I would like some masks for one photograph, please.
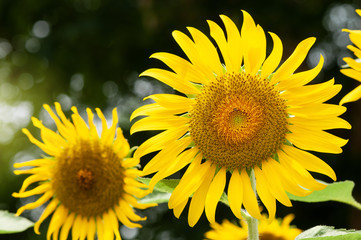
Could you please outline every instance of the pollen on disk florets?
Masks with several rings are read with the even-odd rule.
[[[79,140],[77,143],[63,150],[61,154],[57,158],[57,162],[54,168],[54,172],[52,184],[57,198],[61,201],[63,205],[71,211],[88,217],[100,215],[117,204],[124,193],[123,187],[124,183],[124,169],[121,164],[121,160],[114,152],[112,146],[105,145],[96,140]]]
[[[197,96],[195,104],[190,112],[191,119],[190,124],[190,132],[195,144],[201,151],[205,158],[220,166],[230,169],[237,169],[250,168],[260,164],[274,155],[284,142],[288,123],[285,101],[268,81],[257,76],[252,76],[246,73],[230,74],[227,73],[209,84],[203,87],[201,93]]]

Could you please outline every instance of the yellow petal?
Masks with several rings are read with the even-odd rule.
[[[293,206],[289,199],[287,195],[283,185],[278,176],[278,172],[276,170],[275,172],[275,167],[272,167],[272,162],[275,162],[275,164],[280,164],[271,159],[267,161],[268,162],[262,164],[262,168],[264,176],[268,183],[268,188],[271,194],[280,202],[284,205],[289,207]]]
[[[172,34],[173,37],[195,67],[199,69],[204,75],[206,77],[203,79],[198,79],[203,82],[202,83],[206,84],[210,82],[214,77],[212,71],[206,64],[203,60],[201,54],[195,44],[188,36],[183,33],[179,31],[173,31]]]
[[[185,173],[182,177],[179,183],[174,190],[169,200],[168,204],[169,208],[173,208],[182,202],[192,194],[196,191],[202,182],[202,180],[209,170],[210,168],[210,162],[208,161],[203,164],[200,164],[202,158],[199,154],[192,162]]]
[[[63,123],[66,127],[67,128],[74,130],[74,126],[66,117],[61,108],[61,105],[57,102],[54,103],[57,115],[58,115]],[[44,108],[47,106],[45,103]],[[50,108],[49,106],[48,109]],[[48,112],[50,113],[49,110]],[[54,117],[53,119],[55,120]]]
[[[208,24],[210,28],[210,32],[211,36],[216,42],[219,48],[221,53],[224,60],[227,71],[234,72],[238,72],[240,65],[237,69],[237,66],[233,60],[233,56],[230,48],[228,44],[223,31],[220,26],[213,22],[213,21],[207,20]]]
[[[20,193],[24,192],[27,187],[31,184],[39,181],[43,181],[48,179],[48,176],[41,175],[35,174],[36,175],[31,175],[25,179],[21,188],[19,191],[19,193]]]
[[[182,126],[188,123],[191,120],[188,118],[176,116],[170,116],[168,117],[148,117],[141,119],[133,124],[133,125],[130,130],[130,133],[133,134],[140,131],[162,130],[168,129],[169,128]]]
[[[327,164],[319,158],[310,153],[301,150],[294,147],[285,145],[282,149],[285,153],[298,162],[305,168],[310,171],[321,173],[328,176],[335,181],[336,181],[336,175],[332,168]]]
[[[189,205],[188,222],[189,226],[193,227],[198,221],[202,214],[204,209],[207,194],[216,169],[216,165],[212,165],[214,166],[211,166],[207,173],[201,181],[201,183],[199,187],[195,192],[191,200],[190,207]]]
[[[304,105],[312,103],[322,103],[330,99],[336,95],[340,91],[342,87],[340,84],[334,85],[334,79],[323,83],[292,88],[282,93],[281,96],[287,100],[287,104],[292,105]]]
[[[30,141],[32,143],[40,148],[46,153],[52,156],[56,156],[59,152],[60,150],[51,146],[45,144],[41,142],[32,136],[28,129],[23,128],[22,131],[28,138]]]
[[[52,145],[50,146],[55,147],[64,148],[68,144],[60,135],[49,129],[44,126],[41,122],[41,121],[36,118],[32,117],[32,121],[34,126],[39,128],[40,130],[41,128],[41,137],[45,144],[48,145]]]
[[[53,215],[49,224],[47,235],[47,239],[51,239],[51,235],[53,235],[53,239],[58,239],[59,231],[62,225],[63,225],[67,218],[68,209],[64,208],[63,205],[60,205],[56,210]]]
[[[127,159],[123,159],[123,161],[121,163],[123,167],[123,168],[127,169],[128,168],[132,168],[138,165],[140,161],[140,159],[138,158],[125,158]]]
[[[134,155],[137,159],[149,153],[163,149],[165,146],[174,141],[178,139],[182,136],[189,130],[189,126],[188,125],[185,125],[174,128],[171,128],[150,138],[141,144],[135,152]]]
[[[116,216],[114,212],[110,208],[107,213],[107,221],[104,221],[104,222],[112,227],[112,233],[108,235],[111,235],[113,238],[113,232],[116,237],[116,240],[121,240],[120,234],[119,231],[119,224]]]
[[[274,161],[270,161],[269,163],[274,170],[275,173],[276,171],[280,182],[282,183],[285,191],[294,195],[299,196],[306,196],[308,195],[312,192],[300,186],[298,182],[294,179],[292,174],[287,170],[289,169],[278,162]]]
[[[264,78],[268,78],[271,73],[277,68],[282,58],[283,51],[283,47],[282,42],[279,37],[275,34],[271,32],[269,32],[273,40],[273,49],[271,53],[267,58],[263,64],[262,66],[261,77]]]
[[[28,210],[36,208],[42,205],[48,201],[53,195],[53,192],[51,191],[47,191],[38,199],[35,202],[29,203],[24,206],[23,206],[17,210],[16,215],[20,215],[24,210]]]
[[[179,219],[179,218],[185,207],[188,202],[188,198],[185,199],[185,200],[173,208],[174,216]]]
[[[257,73],[265,59],[266,55],[266,39],[265,34],[261,26],[258,25],[256,26],[252,18],[246,11],[242,11],[244,16],[242,29],[241,31],[242,37],[242,41],[245,47],[243,51],[244,51],[244,65],[246,73],[253,75]]]
[[[75,213],[73,212],[69,214],[66,219],[61,229],[60,236],[60,240],[66,240],[68,237],[69,231],[73,224],[75,217]]]
[[[185,80],[189,82],[198,83],[204,83],[209,82],[206,80],[208,74],[204,75],[201,70],[186,60],[176,55],[168,53],[163,52],[159,52],[150,56],[150,58],[154,58],[158,59],[162,61],[172,69],[180,78]]]
[[[342,105],[349,102],[353,102],[359,100],[361,97],[361,85],[360,85],[350,92],[343,97],[340,102],[340,105]]]
[[[137,221],[142,221],[146,220],[146,217],[141,217],[135,213],[133,209],[128,203],[123,200],[120,200],[119,202],[119,206],[118,208],[123,212],[125,216],[132,221],[139,222]]]
[[[82,217],[80,227],[80,235],[79,239],[81,240],[85,240],[85,239],[87,236],[88,226],[88,222],[87,217]]]
[[[168,163],[169,165],[164,169],[160,169],[152,178],[149,184],[149,189],[153,189],[156,183],[165,178],[173,174],[181,169],[191,162],[195,156],[198,152],[198,150],[193,148],[190,149],[185,151],[178,155],[176,159],[175,160]]]
[[[305,71],[300,72],[290,75],[284,75],[281,77],[276,75],[276,74],[272,77],[271,82],[271,84],[275,84],[275,83],[279,82],[279,84],[275,86],[275,88],[282,91],[291,88],[302,86],[308,83],[314,79],[319,73],[322,69],[324,61],[324,59],[322,55],[320,55],[320,59],[317,65],[317,66],[312,69]]]
[[[214,223],[215,221],[215,213],[218,202],[222,195],[223,194],[226,182],[226,168],[222,167],[215,176],[212,181],[209,188],[206,199],[205,204],[205,211],[207,218],[210,222],[210,223]]]
[[[72,239],[75,240],[79,239],[81,230],[80,228],[82,220],[82,216],[81,215],[77,215],[75,218],[72,228]]]
[[[104,238],[104,226],[102,218],[99,216],[97,216],[96,219],[96,224],[97,234],[97,238],[100,240],[107,240],[105,239]]]
[[[189,82],[183,79],[178,75],[172,72],[165,70],[152,68],[147,70],[140,74],[140,76],[147,76],[152,77],[164,83],[181,92],[185,94],[198,94],[199,92],[200,91]]]
[[[112,225],[110,218],[109,220],[109,216],[108,212],[104,212],[102,215],[104,231],[103,236],[105,240],[110,239],[114,239],[114,237]]]
[[[138,203],[136,199],[132,196],[128,194],[124,194],[124,196],[123,196],[126,202],[127,202],[134,207],[140,209],[145,209],[149,207],[153,207],[158,205],[155,203]]]
[[[346,121],[345,120],[338,117],[333,117],[321,119],[313,120],[315,119],[308,119],[304,117],[301,117],[297,116],[295,117],[289,118],[288,122],[294,125],[302,126],[309,129],[316,130],[340,129],[342,128],[345,129],[351,129],[351,125]]]
[[[22,198],[29,197],[31,196],[40,194],[45,192],[51,189],[52,188],[50,183],[44,183],[28,191],[19,193],[13,193],[12,196],[15,197]]]
[[[200,61],[205,63],[207,66],[207,70],[213,73],[217,76],[223,75],[223,71],[218,54],[216,49],[210,40],[200,31],[195,28],[191,27],[187,27],[187,28],[191,34],[193,39],[195,43],[195,48],[198,50],[199,54]]]
[[[268,183],[264,177],[262,170],[257,167],[254,168],[257,185],[257,192],[262,202],[265,206],[267,208],[270,221],[270,223],[274,219],[276,211],[276,203],[275,199],[269,191],[267,187]]]
[[[71,109],[74,113],[71,117],[72,117],[73,123],[75,127],[76,131],[78,135],[85,139],[89,137],[89,129],[86,123],[83,118],[79,115],[77,108],[73,106]]]
[[[102,125],[102,129],[101,136],[99,137],[103,138],[105,133],[108,128],[107,126],[107,122],[105,117],[101,110],[98,108],[94,109],[96,110],[97,114],[101,121]]]
[[[144,167],[143,172],[144,175],[147,175],[165,167],[169,162],[170,161],[175,161],[176,157],[184,150],[185,150],[193,140],[189,137],[185,137],[181,139],[173,142],[168,145],[161,151]]]
[[[121,223],[130,228],[137,228],[142,226],[140,224],[131,222],[128,217],[122,210],[123,209],[119,209],[121,208],[117,206],[117,207],[114,208],[116,215]]]
[[[326,117],[333,117],[338,116],[342,114],[346,111],[346,108],[342,106],[331,104],[327,104],[323,103],[323,104],[316,103],[314,104],[310,104],[302,106],[290,106],[287,110],[287,112],[293,115],[298,116],[299,116],[311,119],[322,119]]]
[[[98,138],[98,134],[97,129],[94,123],[94,115],[91,110],[92,109],[87,108],[86,110],[88,117],[88,121],[90,134],[93,139],[94,139]]]
[[[290,226],[290,224],[295,217],[295,215],[293,214],[289,214],[285,216],[282,221],[281,225],[282,227],[286,227],[289,228]]]
[[[233,172],[229,182],[228,191],[228,201],[231,209],[235,216],[240,219],[242,218],[241,211],[243,199],[243,189],[242,180],[238,170],[236,168]]]
[[[195,100],[190,98],[185,97],[173,94],[154,94],[144,98],[144,100],[149,99],[151,99],[158,103],[160,105],[166,108],[173,108],[175,107],[180,108],[182,107],[187,110],[187,111],[191,109],[191,107],[195,102]]]
[[[361,16],[361,9],[357,9],[355,10],[358,15]]]
[[[361,63],[356,61],[356,60],[349,57],[345,57],[344,59],[343,57],[343,61],[345,61],[349,66],[350,67],[355,70],[359,72],[361,71]]]
[[[278,151],[278,155],[280,163],[283,166],[287,169],[290,175],[299,185],[307,189],[312,190],[319,190],[323,189],[327,186],[326,185],[320,182],[316,181],[308,171],[299,163],[294,159],[289,156],[282,151]]]
[[[287,128],[293,133],[287,134],[286,138],[298,147],[302,149],[307,150],[322,152],[335,153],[341,153],[342,151],[341,147],[345,145],[349,141],[338,137],[324,131],[319,131],[307,129],[300,126],[295,125],[291,125]]]
[[[340,72],[345,75],[358,81],[361,82],[361,72],[355,70],[351,68],[346,68],[348,69],[341,69]]]
[[[58,199],[55,198],[50,201],[52,202],[50,202],[42,213],[42,214],[39,219],[34,225],[34,231],[36,234],[40,234],[39,229],[39,228],[41,224],[50,214],[54,212],[54,210],[58,207],[59,203],[60,203]]]
[[[14,170],[14,174],[16,175],[23,174],[34,174],[38,175],[47,176],[47,178],[50,178],[51,176],[51,174],[49,174],[50,168],[48,167],[35,167],[37,168],[33,168],[21,170]]]
[[[252,188],[250,179],[246,171],[247,170],[242,170],[241,175],[242,180],[243,184],[242,183],[244,191],[243,192],[243,200],[245,209],[247,210],[250,215],[260,220],[261,216],[257,200],[256,196]]]
[[[353,52],[356,56],[357,58],[361,58],[361,50],[358,48],[352,45],[348,45],[347,48]]]
[[[220,15],[221,18],[225,26],[227,38],[227,43],[228,55],[230,59],[230,62],[226,62],[226,66],[227,72],[231,72],[238,73],[242,64],[243,53],[242,50],[242,42],[241,37],[239,31],[237,27],[231,19],[224,15]]]
[[[308,53],[308,52],[314,43],[316,39],[312,37],[313,38],[308,38],[299,43],[295,50],[294,51],[288,59],[281,65],[272,78],[272,82],[276,83],[275,80],[282,79],[283,79],[292,75],[297,68],[299,67],[306,57]]]
[[[189,111],[190,106],[183,105],[179,105],[167,108],[157,103],[152,103],[154,104],[150,104],[144,105],[136,109],[132,114],[130,118],[130,122],[131,121],[135,118],[141,116],[166,117],[173,115],[180,114],[187,112],[188,109]]]
[[[109,129],[102,129],[101,141],[106,145],[110,145],[113,143],[117,127],[118,121],[118,117],[117,110],[115,107],[112,111],[112,123]],[[89,133],[89,130],[88,131]]]
[[[361,48],[361,39],[360,41],[361,31],[359,30],[348,30],[350,39],[358,48]]]
[[[48,112],[56,124],[58,130],[61,135],[69,141],[71,141],[71,140],[75,134],[75,129],[73,124],[69,121],[67,119],[61,109],[61,107],[59,103],[58,102],[54,102],[55,106],[57,114],[58,114],[62,121],[59,120],[59,119],[52,110],[49,105],[45,104],[43,105],[44,109]]]
[[[120,128],[117,128],[116,133],[116,139],[114,140],[113,147],[114,152],[118,155],[118,157],[122,159],[128,155],[130,148],[128,141],[124,138],[122,131]]]
[[[51,159],[46,159],[42,158],[44,159],[36,159],[19,163],[14,163],[14,167],[17,168],[19,168],[27,166],[46,166],[54,164],[54,161]]]
[[[87,237],[86,235],[87,240],[94,240],[94,238],[96,231],[96,225],[94,217],[89,217],[88,222],[87,233]]]

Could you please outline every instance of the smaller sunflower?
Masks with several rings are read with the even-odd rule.
[[[264,214],[263,215],[259,222],[259,230],[260,240],[293,240],[303,231],[290,225],[291,221],[295,218],[293,214],[288,214],[285,218],[270,222]],[[211,224],[212,230],[205,233],[205,238],[209,240],[216,240],[220,239],[225,240],[247,240],[248,234],[248,229],[247,225],[244,221],[240,220],[241,227],[238,226],[232,223],[225,219],[222,224],[214,223]]]
[[[13,193],[14,197],[22,198],[43,194],[35,201],[19,208],[16,214],[20,215],[23,211],[36,208],[50,201],[39,219],[35,224],[34,230],[38,235],[40,224],[53,213],[47,233],[47,239],[58,239],[60,232],[60,240],[66,240],[71,229],[72,240],[83,239],[93,239],[96,233],[99,240],[106,239],[121,239],[119,231],[119,221],[127,227],[142,227],[136,222],[147,219],[137,215],[132,208],[143,209],[157,204],[139,204],[136,199],[143,197],[148,193],[147,186],[137,181],[136,177],[140,175],[140,171],[136,167],[139,163],[139,158],[127,158],[130,147],[120,128],[117,128],[118,118],[116,109],[112,109],[113,119],[109,129],[106,120],[100,109],[95,109],[102,123],[102,131],[100,136],[93,121],[94,116],[91,110],[87,108],[88,124],[81,118],[76,107],[72,107],[72,122],[66,118],[59,103],[55,103],[56,115],[49,105],[43,105],[56,124],[59,133],[53,131],[44,126],[41,121],[33,117],[32,121],[35,127],[39,128],[43,142],[38,141],[27,129],[22,129],[31,142],[43,150],[49,157],[14,164],[14,168],[29,167],[33,168],[22,170],[14,170],[14,174],[32,174],[24,180],[19,193]],[[40,183],[36,187],[26,191],[29,186],[36,182]]]
[[[347,45],[348,49],[352,51],[358,59],[353,59],[349,57],[346,57],[342,59],[348,64],[349,68],[339,70],[343,73],[343,74],[360,82],[361,82],[361,62],[359,61],[361,58],[361,30],[355,30],[343,29],[344,32],[348,32],[349,34],[350,39],[355,46],[351,45]],[[349,102],[353,102],[359,100],[361,97],[361,85],[360,85],[350,92],[343,97],[340,102],[340,105],[342,105]],[[357,14],[361,16],[361,9],[356,9]]]

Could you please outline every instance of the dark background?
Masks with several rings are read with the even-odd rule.
[[[353,11],[361,6],[361,1],[299,0],[253,1],[227,0],[223,1],[189,0],[71,0],[56,1],[36,0],[1,0],[0,5],[0,208],[14,212],[21,205],[35,198],[20,200],[11,197],[11,193],[19,190],[24,177],[12,174],[13,163],[40,157],[41,151],[30,143],[20,129],[26,127],[37,136],[38,131],[30,125],[30,118],[33,114],[53,129],[54,125],[42,108],[42,104],[57,101],[61,103],[66,114],[70,114],[69,108],[74,104],[82,113],[86,107],[100,107],[108,117],[113,107],[117,107],[121,118],[119,123],[132,147],[138,145],[155,133],[144,132],[129,136],[130,125],[129,118],[132,111],[143,104],[142,99],[152,93],[173,92],[171,88],[149,78],[137,78],[141,72],[151,67],[163,67],[157,60],[147,59],[152,53],[163,51],[185,56],[170,35],[173,30],[186,31],[187,26],[194,26],[210,36],[206,19],[212,20],[222,25],[218,14],[228,15],[240,28],[242,21],[241,9],[247,10],[265,31],[272,31],[279,35],[284,45],[284,60],[288,57],[299,42],[312,35],[318,38],[301,69],[315,66],[320,53],[326,58],[324,69],[314,82],[326,81],[335,76],[336,82],[344,85],[343,89],[331,102],[336,103],[348,92],[358,85],[357,81],[348,78],[339,73],[339,69],[343,64],[342,57],[353,56],[345,47],[350,43],[347,33],[341,33],[342,28],[361,29],[361,18]],[[205,215],[194,228],[187,227],[187,208],[178,221],[164,203],[159,207],[140,212],[149,217],[141,230],[121,229],[123,239],[201,239],[205,231],[210,230]],[[347,104],[348,111],[342,116],[354,126],[352,130],[333,130],[337,135],[351,140],[344,148],[344,153],[338,155],[318,154],[334,168],[339,180],[353,180],[356,184],[353,196],[361,202],[361,146],[361,101]],[[296,213],[293,223],[303,230],[316,225],[332,225],[338,228],[352,228],[361,229],[361,211],[340,203],[306,204],[295,202],[293,209],[278,205],[277,213],[280,218],[289,213]],[[22,234],[0,235],[0,239],[45,239],[48,220],[42,226],[42,236],[36,236],[31,228]],[[235,220],[230,210],[220,204],[216,216],[219,222],[224,218]],[[27,211],[23,215],[35,222],[43,208]],[[147,159],[142,159],[143,166]]]

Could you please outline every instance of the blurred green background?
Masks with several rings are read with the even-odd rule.
[[[59,101],[68,115],[73,104],[83,113],[86,107],[100,107],[109,117],[112,109],[117,106],[120,117],[119,124],[132,146],[138,145],[155,133],[139,133],[129,136],[130,123],[129,118],[132,111],[143,104],[142,98],[154,93],[173,92],[171,88],[149,78],[138,78],[139,73],[151,67],[163,67],[159,62],[148,58],[152,53],[163,51],[185,56],[170,35],[173,30],[186,31],[186,26],[194,26],[209,35],[207,18],[221,24],[219,14],[226,14],[240,26],[242,22],[241,8],[247,11],[265,30],[277,33],[284,43],[284,59],[288,57],[298,43],[307,37],[314,36],[318,39],[301,68],[305,69],[315,66],[321,53],[325,58],[324,70],[313,82],[327,81],[333,77],[344,86],[340,94],[332,101],[336,103],[359,83],[340,74],[338,69],[344,64],[342,58],[346,56],[355,57],[345,48],[350,42],[347,33],[340,32],[342,28],[361,29],[361,17],[357,16],[354,10],[361,7],[361,1],[299,0],[256,1],[226,0],[222,1],[190,0],[67,0],[57,1],[35,0],[0,0],[0,209],[16,212],[17,207],[35,198],[20,200],[11,197],[11,193],[19,190],[24,177],[12,174],[13,163],[38,158],[42,153],[38,148],[32,145],[20,130],[26,127],[37,136],[38,132],[30,123],[31,115],[39,118],[48,126],[54,129],[54,124],[41,106],[45,103],[52,105],[54,101]],[[201,239],[205,231],[210,229],[204,215],[195,227],[188,228],[185,211],[179,221],[164,205],[140,212],[148,217],[142,229],[120,228],[123,239]],[[356,184],[353,196],[361,202],[361,101],[347,104],[348,110],[343,116],[353,125],[352,131],[340,130],[333,131],[336,135],[350,139],[341,155],[317,154],[334,168],[339,180],[353,180]],[[293,223],[303,230],[316,225],[333,225],[339,228],[352,228],[361,229],[361,211],[339,203],[306,204],[295,202],[293,209],[278,205],[277,214],[281,217],[292,212],[297,215]],[[22,234],[1,235],[0,239],[45,239],[48,220],[41,228],[43,234],[37,237],[31,228]],[[220,204],[216,214],[218,222],[225,218],[235,220],[230,210]],[[32,211],[27,211],[22,215],[34,221],[41,215],[42,207]],[[147,159],[142,159],[143,166]]]

